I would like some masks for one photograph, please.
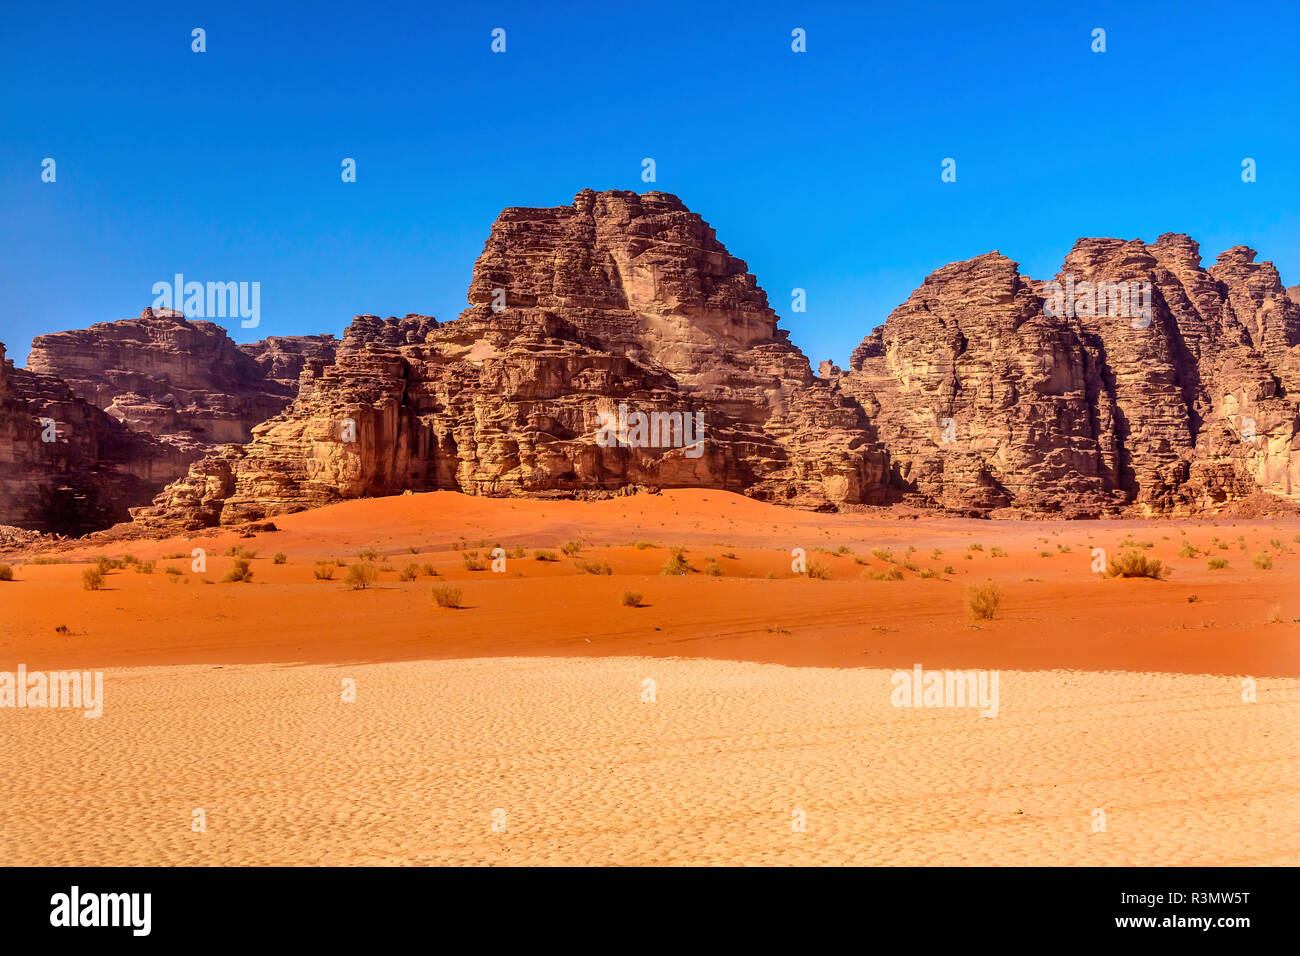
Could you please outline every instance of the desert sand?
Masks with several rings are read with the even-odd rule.
[[[0,670],[104,670],[103,717],[56,709],[0,709],[0,862],[8,864],[1300,864],[1300,541],[1295,519],[1077,522],[1008,522],[799,512],[716,491],[681,491],[589,502],[473,498],[447,492],[358,501],[274,519],[279,530],[241,538],[233,532],[51,552],[54,564],[9,554],[15,580],[0,583]],[[970,708],[895,708],[890,675],[915,665],[1000,672],[1000,711],[991,719]],[[1173,568],[1164,580],[1107,579],[1091,571],[1093,547],[1153,555]],[[965,589],[992,579],[1005,596],[994,620],[973,620]],[[107,573],[103,591],[81,587],[93,556],[129,553],[139,561]],[[349,591],[342,577],[370,549],[380,570],[373,588]],[[467,569],[466,550],[486,561],[495,545],[526,550],[501,572]],[[224,583],[234,545],[253,551],[251,582]],[[429,594],[436,583],[460,587],[462,608],[438,608]],[[684,546],[691,573],[661,574],[671,546]],[[829,576],[817,580],[790,569],[794,547]],[[194,547],[208,552],[206,572],[190,570]],[[337,568],[333,580],[315,579],[318,560]],[[610,566],[611,574],[579,573],[579,562]],[[408,563],[422,568],[415,581],[398,580]],[[641,593],[640,607],[623,606],[626,590]],[[584,546],[571,557],[560,546],[577,538]],[[896,567],[902,580],[874,579]]]

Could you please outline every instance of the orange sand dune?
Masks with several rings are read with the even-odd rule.
[[[81,590],[83,564],[23,565],[0,591],[5,610],[0,659],[41,667],[274,662],[330,663],[524,655],[626,655],[701,657],[801,665],[906,667],[919,658],[937,666],[1083,669],[1300,676],[1300,592],[1296,587],[1300,522],[996,522],[955,519],[901,520],[798,512],[715,491],[677,491],[594,502],[483,499],[446,492],[357,501],[276,519],[280,531],[242,539],[233,534],[121,546],[158,563],[154,574],[112,571],[102,592]],[[1093,546],[1115,555],[1126,540],[1153,545],[1148,551],[1174,568],[1167,580],[1105,579],[1091,571]],[[336,557],[350,564],[372,547],[390,563],[371,591],[348,591],[339,567],[332,582],[313,579],[314,561]],[[966,587],[992,579],[1005,592],[1003,611],[995,621],[973,622],[966,607]],[[486,559],[494,546],[527,548],[526,558],[508,558],[505,573],[465,570],[462,541]],[[223,555],[232,544],[255,550],[252,583],[220,584],[235,559]],[[609,564],[612,575],[580,574],[558,548],[572,538],[586,542],[578,559]],[[898,582],[869,579],[892,565],[870,554],[881,547],[917,567]],[[433,582],[460,586],[466,609],[440,611],[429,597]],[[665,577],[661,569],[671,545],[683,546],[696,573]],[[794,547],[827,568],[829,579],[811,580],[790,570]],[[1227,569],[1209,571],[1206,556],[1178,558],[1183,542],[1229,560]],[[440,575],[402,583],[397,573],[408,563],[432,564]],[[191,574],[189,553],[198,546],[209,554],[206,574]],[[640,591],[644,607],[622,607],[624,590]],[[1251,558],[1268,552],[1272,569],[1255,569]],[[558,562],[534,561],[536,549],[555,551]],[[70,552],[72,561],[88,561],[96,550]],[[701,573],[714,558],[723,576]],[[271,563],[276,551],[286,553],[286,565]],[[844,547],[854,556],[819,553]],[[175,583],[166,567],[186,572]]]
[[[719,492],[681,491],[592,502],[481,499],[445,493],[359,501],[274,520],[281,530],[241,539],[235,532],[127,545],[136,561],[108,571],[101,591],[81,587],[98,548],[7,558],[15,580],[0,583],[0,670],[104,670],[103,714],[0,707],[0,864],[776,864],[1300,864],[1300,540],[1297,521],[1009,522],[800,513]],[[893,673],[916,665],[999,672],[997,715],[964,707],[895,707]],[[1153,555],[1173,567],[1166,580],[1105,579],[1092,571],[1093,547]],[[1004,594],[995,619],[974,621],[966,604],[967,587],[992,580]],[[374,549],[375,586],[349,591],[342,568]],[[224,584],[234,545],[254,551],[251,582]],[[501,573],[467,567],[499,545],[514,552]],[[439,609],[430,596],[436,583],[461,588],[463,608]],[[691,572],[663,575],[671,546],[683,547]],[[795,547],[821,578],[792,571]],[[206,572],[191,571],[192,548],[207,550]],[[641,606],[623,606],[624,591],[641,592]]]

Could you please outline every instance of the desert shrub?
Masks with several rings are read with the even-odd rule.
[[[1219,550],[1228,550],[1229,546],[1226,542],[1220,541],[1216,543]]]
[[[669,548],[669,557],[662,568],[662,574],[667,575],[681,575],[693,570],[685,556],[685,548],[677,546]]]
[[[487,569],[487,564],[485,560],[480,557],[478,551],[467,551],[462,554],[462,559],[465,569],[472,571],[481,571]]]
[[[251,569],[249,559],[241,557],[236,559],[232,568],[223,579],[223,583],[227,583],[250,582],[253,577],[253,573]]]
[[[398,581],[407,582],[416,580],[420,573],[420,566],[417,564],[408,564],[398,573]]]
[[[526,550],[521,546],[516,546],[516,547],[506,552],[506,557],[514,559],[522,559],[526,557]]]
[[[1045,558],[1049,558],[1053,556],[1054,552],[1047,550],[1040,550],[1039,556]]]
[[[1228,561],[1226,558],[1216,557],[1210,559],[1207,563],[1207,568],[1210,570],[1220,570],[1228,567]]]
[[[990,556],[995,558],[1008,556],[1002,547],[994,546],[990,551]],[[1046,553],[1050,555],[1050,551]]]
[[[892,551],[888,549],[873,549],[871,553],[873,557],[883,561],[892,561]]]
[[[370,587],[377,580],[378,572],[374,565],[366,562],[351,565],[344,579],[344,584],[351,590],[364,590]]]
[[[995,617],[1000,607],[1002,599],[1001,591],[994,582],[990,581],[983,585],[971,586],[967,592],[967,603],[972,614],[976,619],[985,620],[990,620]]]
[[[334,565],[339,568],[347,567],[347,561],[343,559],[339,558],[334,558],[333,561]]]
[[[172,577],[177,577],[183,574],[182,569],[173,566],[169,566],[164,569],[164,573]]]
[[[561,548],[562,553],[568,557],[572,557],[578,554],[583,549],[583,542],[580,540],[572,540],[565,543]]]
[[[1280,606],[1275,605],[1271,607],[1269,615],[1265,623],[1272,624],[1282,623],[1283,619]]]
[[[369,548],[363,550],[358,553],[358,557],[362,563],[372,563],[380,560],[381,556],[379,552],[373,548]]]
[[[575,561],[575,568],[579,574],[606,575],[612,575],[612,570],[609,564],[604,562],[581,560]]]
[[[1106,577],[1115,577],[1132,578],[1136,577],[1158,579],[1168,570],[1159,559],[1149,558],[1140,551],[1136,550],[1130,550],[1110,559],[1107,564]]]
[[[906,561],[901,563],[903,568],[914,573],[918,573],[920,569],[914,562]]]
[[[287,555],[282,552],[277,552],[273,557],[273,565],[284,565],[287,561]]]
[[[69,559],[52,556],[38,556],[31,559],[29,563],[36,565],[54,565],[70,563]]]
[[[978,543],[973,543],[968,546],[968,551],[983,551],[983,545]]]
[[[104,582],[104,574],[96,567],[84,569],[82,576],[83,589],[90,591],[97,591],[103,588]]]
[[[811,579],[828,580],[831,578],[831,572],[829,566],[819,561],[813,560],[808,563],[806,573],[807,577]]]
[[[13,581],[13,571],[11,566],[7,564],[0,564],[0,581]]]
[[[628,590],[623,592],[621,599],[622,605],[626,607],[640,607],[642,602],[642,596],[641,592]]]
[[[943,554],[943,550],[939,548],[932,549],[930,556],[931,560],[937,560]]]
[[[422,573],[426,576],[439,576],[439,572],[437,570],[432,564],[427,563],[422,565]]]
[[[156,561],[151,559],[147,561],[138,562],[135,566],[134,570],[138,573],[147,574],[153,574],[156,568]]]
[[[459,608],[461,604],[461,589],[450,585],[435,585],[431,590],[432,597],[438,607],[447,608]]]
[[[840,545],[836,550],[835,553],[839,555],[847,555],[852,554],[852,550],[847,546]]]
[[[939,576],[937,572],[930,568],[923,568],[918,576],[922,579],[933,579]]]
[[[96,568],[101,574],[105,574],[114,567],[114,562],[105,556],[101,555],[95,557],[93,562]]]
[[[545,550],[535,550],[533,556],[535,560],[545,562],[554,562],[559,560],[558,556],[553,551]]]
[[[899,581],[903,580],[905,576],[900,568],[894,566],[884,571],[878,572],[871,575],[871,579],[877,581]]]
[[[1072,547],[1067,544],[1063,545],[1058,543],[1057,548],[1061,553],[1072,553]]]
[[[645,541],[639,541],[634,543],[634,547],[638,550],[643,550],[654,547],[652,543]],[[1300,540],[1299,536],[1296,540]]]
[[[1252,558],[1252,565],[1259,570],[1268,570],[1272,568],[1272,557],[1266,553],[1257,553]]]
[[[943,574],[950,575],[955,573],[954,568],[950,565],[945,565],[943,569]]]
[[[706,562],[703,573],[709,576],[719,577],[724,575],[723,568],[717,560],[713,558],[709,558]]]
[[[313,569],[314,579],[329,581],[334,579],[335,573],[335,566],[331,564],[323,562],[319,562]]]
[[[722,556],[723,558],[731,560],[739,560],[734,552],[729,551],[723,553]]]
[[[1178,554],[1179,558],[1194,558],[1197,556],[1198,552],[1196,548],[1192,546],[1188,542],[1184,542]]]
[[[1200,599],[1197,595],[1193,594],[1187,597],[1187,603],[1198,603]]]

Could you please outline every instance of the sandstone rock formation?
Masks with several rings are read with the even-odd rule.
[[[447,325],[426,316],[358,317],[344,336],[335,365],[304,376],[298,400],[286,413],[257,427],[253,443],[200,461],[136,520],[192,527],[246,520],[352,497],[441,488],[480,494],[613,491],[627,485],[719,487],[808,508],[888,500],[884,457],[859,406],[813,376],[807,359],[791,345],[745,263],[729,255],[706,223],[668,194],[582,191],[570,207],[504,210],[474,270],[467,311]],[[627,415],[700,416],[705,426],[703,446],[689,446],[679,428],[648,446],[602,445],[601,421],[617,420],[620,404]]]
[[[324,366],[333,364],[339,343],[332,334],[318,335],[270,337],[256,343],[238,345],[239,350],[253,359],[261,367],[264,378],[279,385],[288,394],[296,396],[299,379],[305,369],[311,368],[318,372]]]
[[[203,324],[152,314],[97,334],[113,360],[100,367],[77,358],[90,344],[82,332],[42,337],[39,366],[69,376],[77,393],[186,454],[209,450],[149,505],[133,509],[136,529],[154,533],[244,522],[358,497],[444,489],[487,495],[599,495],[635,486],[720,488],[806,508],[835,509],[904,502],[971,515],[1201,514],[1244,502],[1300,502],[1300,304],[1273,267],[1244,246],[1227,250],[1207,270],[1192,239],[1169,233],[1152,242],[1080,239],[1053,280],[1027,279],[1010,259],[994,252],[938,269],[854,351],[847,370],[823,361],[816,375],[785,333],[745,263],[729,254],[706,223],[670,194],[583,190],[568,207],[505,209],[498,218],[475,266],[466,309],[458,319],[356,317],[339,343],[329,336],[275,339],[236,348]],[[682,431],[699,420],[703,439]]]
[[[137,432],[147,433],[175,447],[186,464],[228,442],[248,442],[253,426],[281,412],[295,395],[298,374],[309,361],[332,361],[332,336],[315,336],[304,339],[270,339],[255,346],[237,347],[221,327],[209,321],[189,321],[178,311],[145,309],[139,318],[92,325],[89,329],[44,335],[34,338],[27,369],[61,378],[77,396],[103,410]]]
[[[61,534],[82,534],[129,518],[128,507],[155,495],[183,466],[175,451],[147,435],[138,434],[73,394],[66,384],[54,377],[15,368],[0,343],[0,525]]]
[[[1014,263],[995,252],[939,269],[857,349],[839,385],[862,404],[889,452],[894,481],[920,502],[979,514],[1004,509],[1089,516],[1128,506],[1144,514],[1210,510],[1260,489],[1292,500],[1300,496],[1299,315],[1271,263],[1254,263],[1255,251],[1240,247],[1227,251],[1209,271],[1201,267],[1198,245],[1186,236],[1165,234],[1149,247],[1138,241],[1083,239],[1076,244],[1055,280],[1059,290],[1111,283],[1135,294],[1128,308],[1113,308],[1114,285],[1090,302],[1083,295],[1065,315],[1053,307],[1048,284],[1022,278]]]

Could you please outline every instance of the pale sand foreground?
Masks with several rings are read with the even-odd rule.
[[[0,863],[11,864],[1300,864],[1300,679],[1260,679],[1257,703],[1242,703],[1239,677],[1002,670],[999,716],[987,720],[971,709],[894,709],[888,669],[795,668],[724,660],[611,658],[496,658],[324,666],[237,665],[109,669],[104,713],[98,721],[61,711],[0,711]],[[357,703],[339,700],[344,677],[357,681]],[[207,833],[190,831],[194,807],[207,813]],[[656,702],[642,703],[642,681],[656,680]],[[806,811],[807,832],[792,832],[794,810]],[[1106,813],[1106,832],[1092,833],[1095,807]],[[493,810],[505,810],[505,833],[493,833]]]

